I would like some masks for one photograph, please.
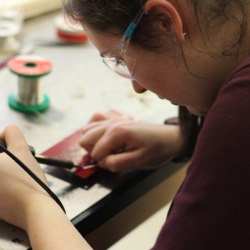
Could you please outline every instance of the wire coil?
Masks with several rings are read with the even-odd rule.
[[[29,106],[40,105],[44,100],[44,99],[42,91],[42,83],[41,78],[31,78],[19,77],[18,80],[18,86],[17,101],[23,105]]]
[[[18,77],[18,89],[17,94],[13,94],[9,96],[9,103],[10,107],[21,112],[28,113],[41,112],[45,110],[49,107],[49,100],[48,96],[44,95],[42,89],[42,83],[41,78],[51,72],[52,66],[50,62],[43,58],[36,56],[19,56],[12,59],[9,63],[9,67],[12,73],[16,74]]]
[[[20,48],[20,43],[17,39],[16,36],[20,31],[20,27],[19,29],[18,25],[13,22],[9,21],[2,21],[1,19],[0,28],[0,51],[3,53],[16,53]]]

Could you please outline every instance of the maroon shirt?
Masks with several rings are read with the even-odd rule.
[[[246,250],[250,250],[250,57],[244,61],[230,77],[221,89],[212,107],[207,115],[198,139],[191,163],[188,169],[186,177],[173,202],[166,221],[158,237],[154,250]]]

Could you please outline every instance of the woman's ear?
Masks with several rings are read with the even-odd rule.
[[[183,29],[183,23],[181,18],[176,8],[169,1],[165,0],[148,0],[145,5],[145,13],[149,15],[153,15],[158,16],[161,21],[162,21],[162,25],[161,27],[164,31],[169,33],[173,30],[175,34],[174,35],[173,39],[177,39],[177,37],[180,42],[184,42],[185,40],[184,36],[185,36]]]

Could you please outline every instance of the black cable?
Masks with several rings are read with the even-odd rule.
[[[11,158],[25,171],[43,188],[55,201],[62,209],[66,215],[66,213],[65,209],[58,197],[51,191],[49,187],[34,174],[27,166],[6,148],[0,143],[0,148]]]

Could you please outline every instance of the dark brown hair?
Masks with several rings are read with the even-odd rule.
[[[96,31],[107,35],[118,36],[122,36],[129,24],[140,10],[148,0],[63,0],[65,13],[74,21],[87,24],[91,28]],[[190,0],[190,3],[193,5],[197,26],[202,36],[205,44],[212,42],[211,34],[221,33],[223,25],[230,23],[230,27],[235,29],[235,34],[231,37],[222,37],[225,41],[224,50],[221,51],[220,55],[234,55],[238,53],[238,48],[246,34],[247,18],[246,3],[250,1],[242,0]],[[152,24],[152,19],[157,19],[158,16],[144,15],[138,26],[136,31],[133,35],[131,42],[141,47],[153,50],[157,48],[161,47],[161,34],[156,30]],[[176,0],[176,5],[182,5],[180,0]],[[190,31],[186,30],[188,34],[188,36]]]
[[[73,21],[88,25],[92,29],[96,31],[101,33],[105,33],[105,35],[117,36],[118,37],[122,36],[125,31],[130,23],[134,18],[140,9],[144,5],[147,0],[128,1],[124,0],[63,0],[65,13]],[[132,38],[131,43],[139,45],[144,48],[151,49],[159,47],[159,35],[152,25],[151,21],[152,17],[146,16],[144,15],[141,20]]]

